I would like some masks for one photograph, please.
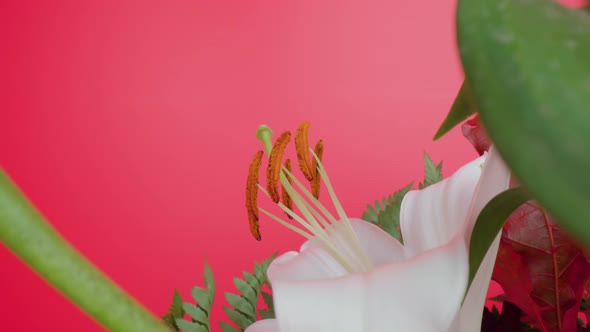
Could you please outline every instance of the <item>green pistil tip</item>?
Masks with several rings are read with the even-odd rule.
[[[257,138],[261,140],[263,144],[268,155],[270,155],[272,148],[272,137],[273,133],[269,126],[263,125],[262,125],[257,129],[256,136]]]

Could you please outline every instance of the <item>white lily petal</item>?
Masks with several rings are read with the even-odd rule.
[[[501,236],[501,234],[498,234],[485,256],[467,293],[460,313],[460,331],[463,332],[480,331],[481,327],[483,311],[487,294],[489,288],[491,276],[493,272]]]
[[[405,247],[376,226],[357,219],[350,219],[351,230],[342,229],[343,224],[337,224],[316,235],[316,239],[304,243],[300,252],[289,252],[274,260],[267,272],[273,288],[276,319],[255,324],[248,332],[353,332],[410,331],[433,332],[471,332],[479,330],[483,305],[494,263],[498,244],[498,237],[488,252],[464,301],[468,277],[468,244],[475,219],[485,204],[494,196],[508,187],[510,173],[493,148],[490,153],[464,166],[448,179],[421,191],[410,191],[402,202],[400,215]],[[359,266],[371,267],[368,272],[355,272]],[[354,231],[355,240],[351,241],[350,231]],[[482,173],[482,163],[486,162]],[[322,241],[321,247],[316,241]]]
[[[472,204],[465,235],[468,244],[471,237],[472,230],[481,211],[490,200],[500,193],[509,188],[511,172],[504,162],[496,149],[492,146],[490,149]],[[461,331],[476,331],[480,329],[482,316],[482,309],[484,305],[490,280],[492,275],[501,236],[501,231],[500,231],[485,256],[478,270],[470,288],[465,298],[461,313]]]
[[[281,332],[319,331],[326,332],[356,332],[409,331],[436,332],[447,331],[455,322],[466,286],[468,270],[467,261],[467,251],[462,236],[457,236],[452,242],[440,248],[404,261],[382,265],[366,273],[356,273],[333,279],[298,281],[291,281],[280,279],[272,280],[275,304],[275,311]]]
[[[448,244],[410,259],[400,264],[389,264],[377,268],[368,282],[369,288],[369,307],[371,327],[370,331],[410,331],[433,332],[456,332],[457,314],[462,302],[462,296],[466,290],[468,275],[468,252],[461,237],[457,236]]]
[[[334,278],[346,275],[348,273],[337,260],[322,248],[318,247],[313,247],[305,250],[300,253],[292,251],[284,254],[278,257],[272,262],[267,271],[267,275],[272,285],[275,280],[280,280],[299,281],[304,280],[327,279]]]
[[[246,328],[245,332],[279,332],[279,328],[278,323],[275,319],[265,319],[263,320],[257,321],[248,327]]]
[[[462,167],[450,177],[440,182],[418,191],[414,190],[407,193],[402,202],[400,216],[400,224],[405,246],[411,254],[416,254],[448,243],[463,228],[468,216],[469,207],[481,173],[481,166],[485,160],[485,155]]]
[[[358,238],[362,247],[365,249],[374,267],[387,263],[399,261],[405,258],[405,250],[403,245],[394,238],[375,225],[359,219],[351,218],[350,223]]]
[[[349,218],[349,222],[361,245],[366,251],[373,265],[379,265],[387,262],[391,262],[403,259],[405,257],[403,245],[397,240],[377,226],[357,218]],[[301,246],[301,251],[320,246],[314,241],[307,241]],[[337,228],[344,225],[341,223],[335,226],[337,231],[341,233],[344,232]],[[341,245],[335,241],[336,245],[340,250],[344,250]]]
[[[267,272],[271,283],[276,279],[288,280],[292,281],[299,280],[306,280],[326,278],[334,278],[347,274],[346,270],[330,255],[316,243],[313,241],[306,241],[301,247],[301,253],[293,252],[289,252],[280,256],[272,263]],[[377,226],[362,220],[351,218],[349,221],[359,240],[362,247],[366,250],[373,265],[375,266],[404,259],[404,247],[396,240]],[[344,253],[344,249],[335,241],[337,247]]]

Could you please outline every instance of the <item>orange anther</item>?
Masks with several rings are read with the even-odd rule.
[[[270,197],[275,203],[278,203],[280,199],[278,191],[278,183],[280,178],[281,168],[282,159],[287,145],[290,140],[291,134],[290,132],[286,131],[279,136],[275,142],[272,149],[271,153],[269,157],[269,162],[267,170],[267,190]]]
[[[246,206],[248,214],[249,224],[250,230],[255,239],[260,241],[261,237],[259,227],[259,210],[257,200],[259,171],[261,164],[263,154],[263,150],[257,152],[254,156],[250,166],[247,179],[246,198]]]
[[[293,209],[293,202],[283,184],[282,189],[282,200],[284,205],[292,211]],[[284,166],[288,170],[290,174],[292,172],[291,161],[290,159],[286,159]],[[286,173],[287,180],[291,185],[292,181],[291,177],[287,174]],[[286,213],[289,219],[293,219],[293,217],[287,213]]]
[[[318,164],[316,158],[312,158],[312,168],[314,171],[314,178],[310,182],[312,194],[318,200],[320,192],[321,177],[319,173]],[[319,159],[321,162],[324,148],[323,141],[319,140],[315,146],[314,151],[318,159]]]
[[[305,121],[300,124],[297,130],[295,141],[296,154],[297,154],[299,166],[303,174],[308,181],[312,181],[314,177],[314,171],[311,167],[309,156],[308,129],[309,131],[310,122]]]

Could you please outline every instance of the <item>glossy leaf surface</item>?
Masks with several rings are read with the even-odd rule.
[[[590,167],[590,60],[590,16],[586,11],[569,9],[549,0],[508,0],[498,1],[476,0],[460,0],[457,13],[457,25],[459,49],[465,73],[481,118],[489,134],[508,164],[525,186],[541,204],[578,237],[590,245],[590,178],[586,174]]]

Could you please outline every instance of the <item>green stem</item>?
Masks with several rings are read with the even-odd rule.
[[[64,240],[24,196],[3,170],[0,169],[0,241],[44,279],[109,331],[148,332],[169,332],[169,329],[146,309],[127,294]]]

